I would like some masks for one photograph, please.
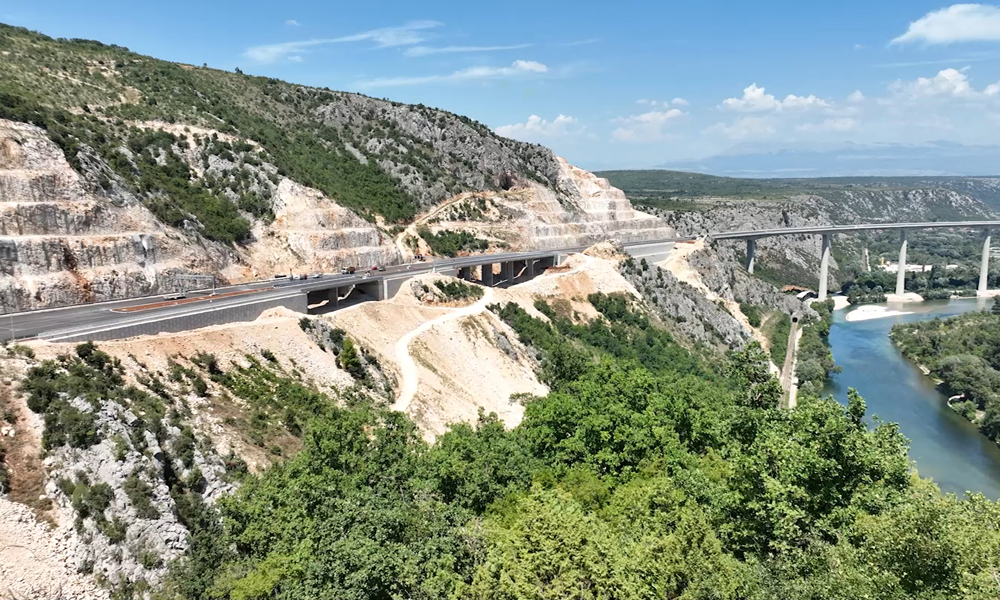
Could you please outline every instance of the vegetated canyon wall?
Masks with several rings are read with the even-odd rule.
[[[337,355],[345,351],[343,334],[316,320],[303,327],[298,314],[273,309],[254,322],[211,327],[184,333],[142,337],[90,345],[33,343],[33,349],[6,347],[0,353],[0,409],[5,419],[0,445],[0,490],[0,545],[20,544],[24,552],[0,552],[0,574],[5,575],[4,590],[18,597],[91,599],[129,591],[139,597],[161,581],[170,563],[188,547],[189,522],[213,517],[205,508],[238,487],[242,473],[257,471],[300,450],[309,409],[361,396],[386,404],[392,391],[379,366],[370,361],[364,347],[354,346],[354,373],[345,372]],[[35,535],[36,519],[52,526],[46,535]],[[35,511],[17,510],[19,502]]]
[[[613,237],[645,240],[671,231],[655,219],[633,210],[628,200],[605,182],[567,164],[543,146],[501,137],[479,122],[446,111],[208,68],[170,63],[97,42],[62,40],[0,24],[0,109],[7,147],[27,161],[45,158],[43,172],[27,173],[11,161],[1,166],[7,187],[3,209],[24,221],[45,211],[45,232],[11,228],[4,234],[0,289],[0,310],[11,311],[162,292],[205,284],[180,275],[212,274],[225,283],[289,272],[316,272],[393,263],[425,248],[398,238],[402,227],[472,194],[503,205],[491,240],[476,240],[474,230],[460,237],[476,241],[462,252],[508,248],[549,248]],[[516,235],[498,235],[507,228]]]
[[[971,220],[996,218],[996,213],[983,202],[967,194],[940,187],[923,189],[837,189],[824,195],[804,194],[773,200],[718,198],[697,198],[680,210],[649,209],[683,236],[694,236],[721,231],[767,229],[879,222],[913,222],[943,220]],[[821,235],[793,235],[757,240],[755,273],[775,283],[795,284],[816,289],[821,247]],[[838,258],[856,266],[860,265],[861,250],[869,234],[836,235],[831,259],[830,290],[837,285],[839,267]],[[722,259],[743,262],[745,258],[745,241],[724,241],[716,243]]]

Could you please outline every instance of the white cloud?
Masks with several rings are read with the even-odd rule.
[[[867,46],[863,44],[858,43],[853,46],[853,50],[858,51],[863,50],[867,48]]]
[[[285,21],[285,25],[287,26],[291,26],[296,27],[300,25],[298,21],[293,19],[290,19]]]
[[[972,87],[965,72],[968,67],[961,70],[950,68],[942,70],[933,77],[920,77],[912,81],[896,81],[890,85],[890,89],[898,94],[914,98],[931,97],[973,97],[976,93]]]
[[[742,98],[729,98],[724,100],[722,104],[723,108],[744,112],[765,111],[778,109],[781,103],[772,95],[766,93],[764,87],[759,87],[754,83],[744,89]]]
[[[312,47],[324,45],[353,42],[372,41],[376,43],[376,47],[392,47],[414,45],[424,41],[424,31],[442,25],[434,21],[414,21],[401,26],[376,29],[347,36],[332,38],[306,40],[250,47],[244,52],[244,56],[258,63],[273,63],[292,55],[296,55],[306,51]]]
[[[664,136],[664,128],[671,122],[687,114],[675,107],[664,111],[651,111],[637,115],[615,119],[615,121],[621,125],[612,132],[612,139],[625,142],[645,142],[661,140]]]
[[[677,97],[672,100],[671,101],[672,104],[676,106],[688,106],[689,102],[685,99],[683,98]]]
[[[472,67],[454,72],[450,74],[409,77],[383,78],[358,82],[358,86],[363,88],[394,87],[442,82],[456,82],[478,80],[489,80],[541,74],[548,72],[548,67],[540,62],[524,60],[515,60],[509,67],[492,67],[486,66]]]
[[[495,129],[496,134],[506,137],[523,141],[536,142],[561,136],[580,133],[584,130],[575,117],[559,114],[552,122],[535,115],[531,115],[526,122],[500,126]]]
[[[802,132],[846,132],[856,130],[859,123],[855,118],[829,118],[818,124],[808,123],[796,126],[796,130]]]
[[[981,41],[1000,41],[1000,7],[983,4],[955,4],[948,7],[931,12],[916,21],[910,23],[907,32],[892,40],[891,44],[899,44],[915,42],[922,42],[926,44],[948,44],[958,42]]]
[[[536,61],[515,60],[512,66],[514,70],[538,72],[545,72],[548,70],[546,65]]]
[[[299,63],[303,61],[304,60],[302,56],[298,55],[292,55],[288,57],[288,61],[291,62]]]
[[[991,84],[986,87],[983,92],[984,95],[990,97],[994,97],[1000,94],[1000,82]]]
[[[976,62],[994,60],[1000,56],[1000,53],[979,53],[966,56],[941,59],[914,61],[905,61],[873,64],[872,66],[878,68],[903,68],[908,67],[937,65]]]
[[[804,96],[798,96],[790,94],[780,101],[771,94],[766,93],[765,87],[759,87],[754,83],[744,89],[742,98],[728,98],[723,101],[721,107],[725,109],[741,112],[757,112],[780,111],[784,109],[828,108],[830,104],[814,95]]]
[[[790,94],[781,102],[781,108],[790,109],[828,108],[830,104],[814,95],[803,97]]]
[[[856,91],[847,96],[847,101],[851,103],[860,103],[865,100],[865,96],[860,90],[856,90]]]
[[[521,49],[531,47],[533,44],[518,44],[516,45],[486,46],[456,46],[438,47],[416,46],[406,49],[405,54],[412,57],[419,57],[437,54],[456,53],[489,52]]]

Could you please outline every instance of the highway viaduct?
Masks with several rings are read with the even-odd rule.
[[[161,295],[0,315],[0,339],[42,338],[53,341],[107,340],[137,335],[182,331],[221,323],[254,319],[267,309],[280,306],[304,313],[332,310],[364,300],[380,300],[394,296],[404,282],[415,275],[430,272],[453,274],[471,281],[477,271],[482,285],[508,285],[525,281],[544,269],[558,264],[565,254],[582,251],[584,246],[559,249],[489,254],[400,265],[387,266],[385,270],[346,275],[327,275],[318,279],[261,281],[221,288],[179,301],[165,301]],[[896,292],[903,294],[908,231],[938,228],[960,228],[984,230],[984,239],[979,290],[986,290],[991,228],[1000,228],[1000,221],[960,221],[956,222],[886,223],[789,228],[711,233],[705,236],[706,241],[745,240],[747,247],[747,271],[753,273],[756,256],[756,240],[769,237],[792,235],[821,235],[822,241],[818,298],[826,299],[830,251],[833,235],[880,230],[899,230],[901,234],[900,264]],[[676,241],[689,241],[694,238],[674,238],[625,244],[626,250],[635,258],[657,262],[669,253]]]
[[[364,301],[385,299],[394,296],[405,282],[415,275],[432,272],[447,274],[490,286],[506,286],[526,281],[548,268],[559,264],[568,253],[583,251],[585,246],[548,250],[489,254],[387,266],[382,271],[374,270],[349,274],[328,274],[315,278],[292,280],[286,278],[222,287],[197,293],[189,293],[187,298],[173,299],[160,295],[7,314],[0,314],[0,340],[35,338],[64,342],[117,339],[133,336],[182,331],[228,322],[253,320],[266,310],[280,306],[305,314],[327,312]],[[637,258],[644,257],[656,262],[668,254],[675,240],[629,243],[627,247]]]
[[[710,241],[737,240],[746,240],[746,268],[749,273],[753,274],[756,257],[756,241],[763,238],[792,235],[818,235],[822,236],[818,299],[825,300],[828,294],[828,275],[832,238],[833,234],[846,234],[870,231],[899,230],[901,235],[901,243],[895,293],[900,296],[905,293],[904,285],[906,269],[907,235],[909,231],[928,229],[954,229],[958,228],[980,230],[984,232],[983,250],[978,288],[980,293],[986,292],[991,241],[991,229],[1000,228],[1000,221],[954,221],[950,222],[892,223],[859,224],[855,225],[795,227],[761,230],[736,231],[707,234],[706,239]]]

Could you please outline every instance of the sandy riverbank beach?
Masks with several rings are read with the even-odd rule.
[[[911,311],[903,311],[892,309],[886,306],[874,305],[863,305],[847,313],[845,319],[850,322],[859,321],[888,317],[911,314]]]

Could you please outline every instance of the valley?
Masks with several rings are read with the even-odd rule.
[[[443,110],[202,66],[164,61],[98,41],[57,38],[0,23],[0,331],[0,488],[0,597],[97,600],[413,599],[670,598],[730,600],[996,597],[1000,562],[999,448],[954,412],[892,351],[885,318],[847,323],[843,305],[883,300],[899,232],[834,235],[832,257],[822,258],[821,236],[805,233],[758,239],[755,268],[747,269],[747,243],[723,233],[869,223],[994,221],[1000,219],[996,181],[990,178],[736,179],[673,171],[588,172],[538,144],[511,139],[473,119]],[[913,233],[908,292],[952,296],[974,291],[982,239],[951,226]],[[365,34],[384,45],[441,24],[424,22]],[[457,71],[447,82],[498,72],[546,73],[542,63],[518,60],[504,71]],[[838,300],[810,297],[822,259]],[[992,428],[993,397],[962,407]],[[255,56],[284,52],[280,46],[256,48]]]

